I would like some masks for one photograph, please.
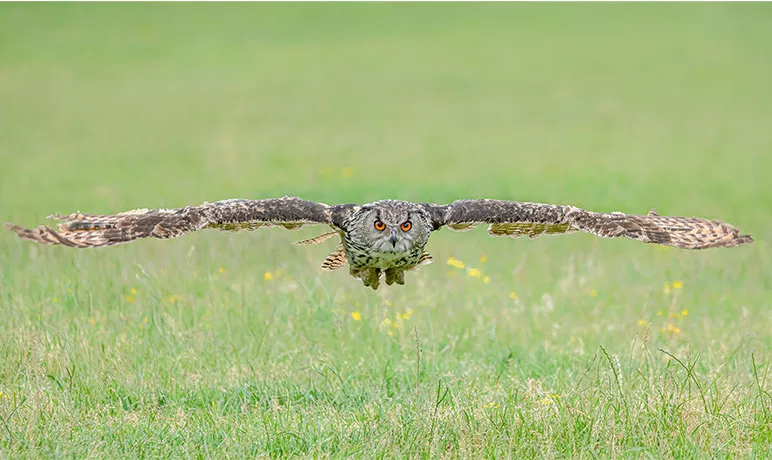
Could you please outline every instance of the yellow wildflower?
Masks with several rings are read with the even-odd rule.
[[[658,310],[656,314],[658,316],[663,316],[664,313],[663,310]]]
[[[131,295],[127,295],[126,297],[125,295],[125,300],[130,303],[134,303],[135,301],[135,297]]]
[[[478,269],[473,268],[469,268],[468,271],[469,276],[474,277],[480,277],[481,275],[481,271]]]
[[[592,289],[588,291],[588,295],[592,297],[597,297],[598,295],[598,291],[596,289]]]
[[[648,321],[644,319],[641,319],[636,323],[640,326],[646,326],[648,325]]]
[[[137,293],[137,289],[135,288],[131,288],[130,291],[131,295],[136,295]]]
[[[409,308],[405,311],[405,313],[401,315],[402,319],[407,320],[408,320],[412,317],[413,313],[413,310]]]
[[[509,292],[509,298],[513,300],[515,300],[519,297],[517,295],[514,291],[510,291],[512,292]]]
[[[56,303],[58,302],[58,298],[57,297],[53,297],[52,302],[52,303]]]
[[[482,406],[487,409],[494,408],[499,408],[500,406],[499,404],[493,401],[492,401]]]
[[[669,295],[671,291],[671,287],[669,282],[665,282],[663,288],[663,292],[665,295]]]
[[[353,174],[352,168],[348,167],[344,167],[343,169],[342,167],[341,173],[342,177],[347,178],[351,178]]]
[[[683,309],[680,314],[682,317],[687,316],[688,316],[689,312],[687,309]]]
[[[226,271],[225,270],[223,267],[219,267],[218,270],[219,273],[222,274]]]
[[[485,276],[482,278],[482,282],[485,284],[489,284],[490,282],[490,278],[489,276]]]
[[[269,271],[268,271],[264,273],[264,279],[265,281],[269,281],[273,279],[273,274]]]
[[[361,312],[356,311],[351,313],[350,315],[352,319],[356,321],[360,321],[362,317],[360,313]]]
[[[683,286],[683,282],[681,281],[676,281],[672,282],[672,288],[675,289],[681,289]]]
[[[149,321],[147,317],[143,318],[143,323],[147,324]]]
[[[393,303],[389,300],[385,300],[384,304],[387,306],[391,306],[392,304]]]
[[[667,332],[671,332],[672,333],[677,334],[681,332],[681,329],[678,327],[670,323],[668,323],[666,327]]]
[[[96,321],[93,317],[89,317],[88,320],[88,322],[93,326],[91,327],[95,327],[97,322]]]
[[[463,262],[451,256],[452,257],[448,257],[447,264],[452,266],[456,268],[463,269],[465,266]]]
[[[480,258],[480,263],[482,264],[486,263],[488,259],[486,254],[483,254]]]

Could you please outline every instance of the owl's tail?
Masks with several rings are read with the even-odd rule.
[[[125,243],[142,238],[172,238],[203,227],[207,222],[192,208],[182,208],[175,210],[154,210],[140,209],[112,215],[94,215],[77,213],[64,216],[54,215],[48,217],[62,221],[55,230],[45,226],[39,226],[33,229],[28,229],[8,222],[5,226],[22,238],[42,244],[61,245],[76,248],[101,247]]]

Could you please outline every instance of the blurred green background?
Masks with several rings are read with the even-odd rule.
[[[772,7],[753,4],[1,4],[0,13],[0,219],[33,227],[55,212],[110,213],[138,207],[176,207],[234,197],[258,198],[294,195],[329,203],[370,201],[387,198],[435,202],[482,197],[571,204],[593,210],[704,216],[729,221],[758,239],[754,246],[724,250],[687,252],[579,235],[531,240],[491,239],[480,229],[467,233],[438,232],[429,245],[437,263],[407,277],[408,285],[371,293],[344,272],[322,273],[317,268],[331,247],[294,247],[289,242],[316,234],[314,229],[233,234],[206,232],[171,241],[145,241],[122,247],[78,252],[67,248],[35,247],[4,231],[0,236],[0,336],[0,411],[9,427],[0,439],[11,454],[68,452],[151,455],[281,453],[436,455],[446,435],[458,453],[477,456],[482,436],[490,441],[488,455],[530,455],[551,444],[559,455],[586,448],[599,455],[643,451],[654,455],[743,454],[770,435],[769,419],[756,426],[750,355],[765,365],[770,362],[770,236],[772,200]],[[682,403],[672,402],[673,420],[633,426],[603,415],[611,396],[584,391],[580,374],[601,345],[620,356],[629,395],[637,395],[640,364],[628,349],[644,332],[656,346],[703,358],[697,370],[708,380],[715,369],[732,369],[721,378],[744,389],[731,406],[740,422],[694,431]],[[518,399],[532,378],[598,417],[587,435],[567,411],[551,418]],[[503,419],[521,431],[517,442],[500,434],[492,418],[465,425],[482,403],[496,400]],[[470,406],[464,423],[457,411],[437,425],[430,409],[441,385],[457,390],[454,408]],[[254,410],[288,388],[301,396],[282,418]],[[444,263],[451,256],[481,270],[488,283]],[[424,352],[419,388],[413,389],[416,339]],[[383,404],[382,418],[357,419],[370,405]],[[591,388],[615,388],[600,368]],[[185,436],[173,430],[181,414],[191,417]],[[232,413],[229,396],[250,400]],[[404,404],[400,417],[388,412],[393,404]],[[318,369],[337,369],[339,381]],[[294,437],[271,436],[270,427]],[[252,441],[257,450],[239,450]]]
[[[764,5],[560,5],[356,5],[3,5],[2,10],[2,109],[0,147],[5,217],[20,219],[64,208],[111,210],[125,206],[177,205],[232,196],[257,197],[296,193],[312,199],[359,202],[387,197],[442,201],[471,196],[566,202],[593,208],[629,210],[654,205],[669,213],[698,213],[756,222],[772,204],[770,193],[763,193],[764,173],[770,170],[770,98],[769,8]],[[340,177],[342,167],[352,168],[351,181]],[[43,189],[54,192],[40,200]]]

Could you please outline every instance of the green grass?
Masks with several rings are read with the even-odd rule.
[[[487,237],[483,228],[467,233],[438,232],[429,245],[437,263],[408,276],[407,285],[371,292],[343,272],[321,273],[318,266],[335,244],[302,248],[288,244],[321,231],[204,232],[169,241],[147,241],[101,250],[39,247],[0,233],[0,457],[234,457],[264,455],[387,457],[763,457],[772,455],[772,255],[768,242],[772,225],[771,7],[764,5],[459,5],[319,4],[310,5],[0,4],[0,219],[35,226],[53,212],[112,212],[138,207],[175,207],[233,197],[255,198],[291,195],[333,203],[393,198],[438,202],[473,197],[568,203],[595,210],[706,216],[729,220],[757,238],[756,245],[732,249],[690,252],[581,235],[525,240]],[[450,256],[482,271],[489,283],[445,263]]]

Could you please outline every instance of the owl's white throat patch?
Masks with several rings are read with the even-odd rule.
[[[375,248],[378,252],[385,253],[393,254],[397,255],[402,256],[409,252],[411,248],[411,241],[403,238],[396,241],[396,243],[392,243],[390,240],[380,241],[376,242]]]

